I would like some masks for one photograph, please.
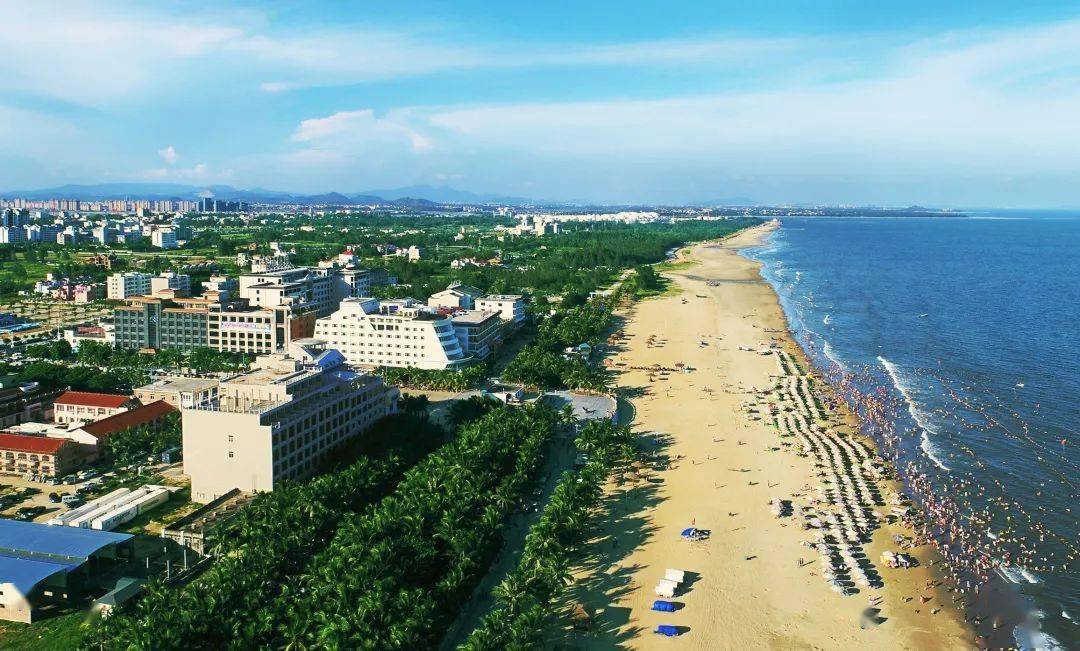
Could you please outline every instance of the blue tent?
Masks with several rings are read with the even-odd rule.
[[[675,612],[676,608],[675,604],[671,602],[662,600],[655,600],[652,605],[651,609],[655,611],[666,612]]]
[[[666,636],[671,637],[678,636],[680,633],[678,627],[671,625],[658,625],[655,630],[655,633]]]

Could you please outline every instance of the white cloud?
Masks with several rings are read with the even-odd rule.
[[[764,90],[661,99],[530,103],[414,109],[427,122],[426,128],[439,130],[449,146],[524,151],[543,155],[617,161],[622,157],[684,159],[776,171],[864,169],[869,162],[882,171],[1033,169],[1051,169],[1080,163],[1080,106],[1080,85],[1044,87],[1041,74],[1080,59],[1080,21],[1021,32],[981,33],[905,47],[902,57],[889,62],[889,74],[857,81],[793,85]]]
[[[158,151],[158,155],[169,165],[175,164],[179,157],[176,151],[172,145],[170,145],[165,148]]]
[[[316,148],[350,149],[407,144],[413,152],[429,151],[435,145],[431,139],[408,125],[404,114],[398,113],[377,118],[371,108],[351,111],[342,111],[323,117],[303,120],[291,138],[294,142],[311,144]]]
[[[136,174],[139,178],[146,179],[160,180],[167,179],[177,181],[188,180],[192,181],[206,179],[208,170],[205,163],[199,163],[189,168],[183,168],[167,167],[144,169]]]

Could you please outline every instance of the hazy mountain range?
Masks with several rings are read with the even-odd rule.
[[[414,185],[398,188],[373,190],[347,194],[336,192],[307,195],[259,188],[239,189],[226,185],[199,186],[171,183],[106,183],[82,185],[72,184],[42,189],[1,192],[0,198],[21,198],[31,200],[54,199],[72,199],[94,201],[114,199],[193,200],[209,196],[223,200],[253,203],[338,204],[380,204],[417,206],[441,204],[501,204],[520,205],[537,203],[531,199],[490,194],[478,194],[445,186]]]

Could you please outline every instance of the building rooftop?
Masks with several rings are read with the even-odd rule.
[[[55,454],[64,444],[69,443],[69,439],[43,436],[25,435],[6,432],[1,432],[0,437],[0,449],[42,454]]]
[[[494,294],[484,296],[479,300],[498,301],[514,301],[523,299],[523,295],[514,295]]]
[[[130,397],[122,395],[76,391],[66,391],[58,397],[55,402],[59,404],[71,404],[90,407],[117,408],[122,407],[132,399]]]
[[[89,529],[55,526],[12,520],[0,519],[0,575],[4,582],[12,583],[20,594],[27,594],[40,582],[55,574],[69,572],[80,566],[93,554],[105,547],[132,539],[133,535]]]
[[[456,324],[479,324],[494,318],[499,318],[499,312],[489,311],[471,310],[463,312],[452,317],[452,321]]]
[[[58,527],[41,524],[4,519],[0,519],[0,555],[13,556],[51,561],[84,561],[94,553],[111,544],[126,541],[134,537],[130,534],[118,533],[70,527]]]
[[[133,427],[149,424],[176,410],[173,406],[166,402],[161,400],[124,412],[122,412],[101,420],[84,425],[79,429],[99,439],[109,435]]]
[[[138,388],[139,390],[150,391],[162,391],[179,392],[200,391],[217,386],[220,382],[216,379],[210,378],[186,377],[165,377]]]

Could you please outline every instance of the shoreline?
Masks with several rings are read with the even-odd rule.
[[[940,577],[926,562],[934,553],[921,547],[908,551],[924,562],[911,570],[880,568],[885,587],[844,597],[834,592],[819,573],[817,561],[806,561],[805,537],[792,518],[769,515],[770,496],[799,501],[817,485],[813,463],[778,446],[777,431],[760,419],[748,419],[744,408],[750,387],[763,392],[775,378],[777,355],[756,355],[745,350],[768,340],[807,370],[813,369],[791,332],[775,292],[760,275],[760,264],[738,254],[739,249],[757,245],[776,225],[765,224],[720,240],[680,248],[674,261],[694,263],[665,273],[679,291],[636,304],[627,316],[622,346],[613,359],[620,387],[630,395],[637,413],[636,428],[650,432],[658,462],[641,477],[611,482],[599,533],[588,547],[585,562],[573,570],[575,581],[566,599],[593,612],[598,627],[591,632],[553,631],[552,646],[650,648],[662,639],[650,632],[659,623],[679,625],[691,644],[747,648],[860,648],[871,645],[887,648],[970,648],[975,634],[943,589],[937,590]],[[654,584],[668,566],[689,571],[689,590],[675,598],[684,607],[671,615],[650,611]],[[874,565],[900,528],[882,523],[864,546]],[[677,533],[691,524],[712,530],[711,540],[687,544]],[[859,622],[871,596],[881,597],[879,623],[863,628]],[[835,429],[851,429],[842,435],[867,442],[844,405]],[[670,368],[684,362],[697,369],[658,377],[642,370],[652,364]],[[824,400],[833,395],[831,387],[819,387]]]
[[[955,608],[957,616],[961,617],[973,640],[972,645],[977,648],[1014,648],[1017,643],[1014,629],[1024,627],[1035,607],[1031,599],[998,574],[985,584],[981,593],[965,596]],[[775,296],[777,307],[784,316],[786,338],[790,339],[802,361],[810,370],[821,373],[824,390],[844,401],[841,391],[827,376],[834,373],[846,374],[842,365],[829,354],[827,347],[821,353],[837,368],[833,369],[823,368],[814,363],[809,353],[801,345],[776,292],[760,272],[764,264],[746,257],[758,270],[759,275]],[[942,585],[949,585],[954,582],[945,569],[947,561],[933,544],[925,544],[913,549],[928,556],[934,563],[931,570],[934,580]],[[846,404],[843,410],[854,434],[866,442],[884,460],[876,439],[864,432],[864,423]],[[905,492],[907,488],[890,461],[885,461],[893,474],[889,479],[881,481],[899,492]],[[759,236],[756,242],[739,247],[737,251],[762,245],[770,233],[780,227],[776,226]],[[924,452],[937,466],[942,467],[941,462],[924,448]],[[911,531],[911,527],[900,527],[901,530]],[[921,511],[921,507],[914,503],[913,508]]]

